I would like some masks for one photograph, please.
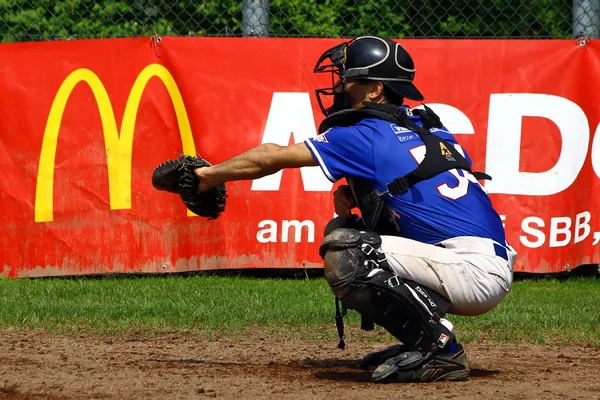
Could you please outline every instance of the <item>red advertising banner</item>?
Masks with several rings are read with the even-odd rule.
[[[316,167],[284,171],[262,179],[228,183],[228,208],[221,218],[210,221],[189,214],[177,196],[152,189],[150,177],[154,167],[179,152],[198,153],[212,162],[219,162],[262,143],[290,144],[314,136],[322,117],[314,95],[314,88],[326,86],[328,77],[311,73],[319,54],[341,40],[318,39],[192,38],[165,37],[158,47],[146,38],[7,44],[0,45],[1,124],[0,157],[1,170],[0,185],[2,244],[0,250],[0,277],[22,277],[129,272],[159,273],[234,268],[322,268],[317,250],[325,225],[334,215],[331,193],[335,188]],[[566,271],[580,265],[600,262],[600,199],[592,195],[600,190],[600,111],[595,96],[600,84],[600,42],[477,40],[402,40],[418,67],[415,82],[430,105],[473,157],[476,170],[487,172],[494,179],[484,184],[504,221],[508,240],[518,252],[516,271],[541,273]]]

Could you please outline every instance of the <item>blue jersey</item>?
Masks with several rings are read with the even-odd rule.
[[[447,239],[462,236],[472,236],[492,239],[501,244],[505,244],[505,237],[501,219],[493,207],[485,190],[469,172],[462,170],[450,170],[418,183],[406,192],[393,197],[385,195],[386,207],[385,216],[397,230],[400,236],[426,243],[437,243]],[[381,119],[369,118],[349,127],[335,127],[316,137],[305,141],[327,178],[333,182],[349,177],[359,178],[380,192],[385,192],[387,183],[414,170],[425,156],[425,144],[415,132]],[[448,130],[444,127],[430,131],[458,149],[472,166],[470,157]],[[420,118],[405,108],[409,117],[416,125],[423,126]]]

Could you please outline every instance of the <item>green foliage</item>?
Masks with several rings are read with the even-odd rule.
[[[270,35],[276,37],[349,37],[365,34],[374,34],[395,37],[548,37],[566,38],[571,36],[571,3],[560,0],[499,0],[487,1],[461,0],[445,0],[433,2],[401,2],[392,0],[270,0],[269,19]],[[0,0],[0,42],[83,38],[95,38],[161,35],[194,36],[242,36],[242,0],[231,1],[205,0],[167,1],[145,0]]]
[[[0,0],[0,37],[2,42],[80,38],[97,38],[160,35],[241,35],[241,2],[222,2],[217,0],[165,2],[142,0],[119,1],[115,0],[38,0],[34,1]]]
[[[539,0],[520,1],[511,0],[479,1],[465,0],[459,1],[413,2],[400,2],[392,0],[347,1],[343,0],[308,1],[300,0],[271,0],[271,31],[274,36],[314,36],[351,37],[366,34],[375,34],[393,37],[569,37],[571,22],[570,18],[571,8],[570,3],[559,0]]]

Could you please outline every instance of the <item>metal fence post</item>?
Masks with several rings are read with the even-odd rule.
[[[269,34],[269,0],[243,0],[242,11],[242,25],[243,36],[267,37]]]
[[[573,36],[578,37],[581,33],[584,36],[591,38],[600,38],[600,0],[573,0]]]

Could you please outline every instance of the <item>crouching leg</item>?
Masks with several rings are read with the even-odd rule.
[[[320,254],[324,261],[325,277],[332,291],[345,308],[357,311],[365,318],[381,326],[403,343],[407,351],[395,358],[393,367],[378,376],[374,375],[374,380],[382,381],[397,371],[411,371],[424,365],[435,353],[443,349],[455,340],[452,324],[443,318],[451,304],[445,297],[418,283],[403,279],[393,274],[381,249],[381,238],[375,233],[343,228],[333,231],[325,237],[320,247]]]

